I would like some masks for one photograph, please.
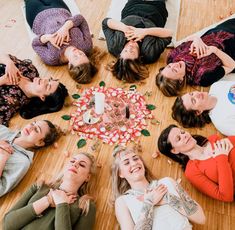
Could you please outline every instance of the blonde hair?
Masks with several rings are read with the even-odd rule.
[[[120,157],[119,157],[121,153],[125,153],[126,154],[132,152],[137,154],[140,158],[143,163],[145,170],[145,176],[146,178],[149,182],[153,180],[155,178],[154,177],[150,171],[146,166],[142,158],[139,154],[138,150],[136,146],[132,147],[129,147],[119,146],[114,149],[113,154],[114,160],[112,164],[111,170],[112,176],[112,193],[113,197],[112,200],[113,204],[114,202],[120,195],[124,194],[127,190],[131,188],[128,182],[125,178],[121,178],[119,175]]]
[[[101,59],[105,56],[106,52],[102,51],[97,47],[94,47],[89,58],[89,62],[87,63],[83,63],[77,66],[69,65],[69,73],[74,80],[79,83],[83,84],[87,84],[91,82],[94,76],[97,72],[98,71],[96,65],[97,67],[100,63]]]
[[[85,152],[81,152],[81,153],[76,154],[79,155],[81,154],[85,156],[89,159],[91,163],[90,170],[91,177],[89,181],[87,182],[85,181],[80,187],[77,192],[80,197],[79,202],[79,208],[83,209],[82,210],[82,213],[86,215],[88,213],[90,204],[90,200],[94,200],[93,196],[89,195],[90,193],[91,195],[93,189],[94,183],[94,178],[93,176],[96,172],[96,162],[94,156],[90,154]],[[53,189],[58,189],[61,184],[63,180],[63,173],[61,173],[61,174],[47,183],[45,180],[42,180],[37,183],[38,186],[42,186],[44,184]]]

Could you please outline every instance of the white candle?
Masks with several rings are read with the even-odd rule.
[[[102,114],[104,113],[105,101],[105,94],[98,92],[96,92],[95,95],[95,113],[98,114]]]

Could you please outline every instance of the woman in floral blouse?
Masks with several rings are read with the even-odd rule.
[[[68,95],[67,90],[64,85],[55,80],[47,78],[40,78],[37,70],[30,60],[20,60],[15,57],[11,55],[1,55],[0,58],[0,78],[0,124],[8,126],[10,118],[17,112],[20,111],[20,115],[24,118],[29,119],[38,115],[48,113],[59,111],[63,106],[65,98]]]

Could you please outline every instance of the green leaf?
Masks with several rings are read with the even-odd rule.
[[[78,94],[74,94],[71,96],[75,99],[79,99],[80,97],[80,95]]]
[[[148,110],[152,110],[156,109],[156,106],[151,104],[147,104],[146,107]]]
[[[150,136],[150,132],[148,130],[144,129],[142,131],[141,129],[141,134],[145,136]]]
[[[131,85],[129,88],[129,90],[134,90],[138,87],[135,85]]]
[[[84,139],[80,139],[77,143],[77,147],[80,148],[84,147],[86,144],[86,140]]]
[[[100,88],[101,87],[106,85],[104,81],[101,81],[99,84]]]
[[[60,117],[64,120],[70,120],[71,118],[71,116],[69,115],[64,115]]]

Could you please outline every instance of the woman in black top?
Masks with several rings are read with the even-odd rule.
[[[155,62],[168,44],[171,42],[171,38],[172,32],[169,30],[164,28],[168,14],[165,4],[165,0],[146,1],[140,0],[129,0],[122,11],[121,20],[120,22],[110,18],[105,18],[102,23],[103,31],[106,39],[109,52],[117,57],[117,61],[111,66],[111,70],[114,76],[120,80],[124,80],[128,82],[133,82],[137,80],[142,80],[148,76],[148,70],[142,65]]]

